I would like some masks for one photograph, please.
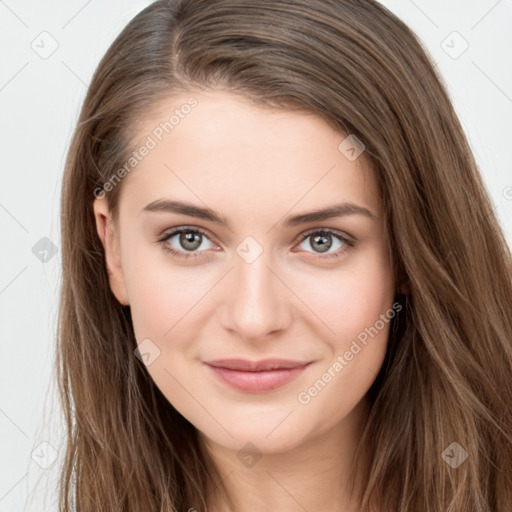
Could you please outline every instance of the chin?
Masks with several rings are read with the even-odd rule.
[[[230,434],[221,429],[199,429],[200,435],[206,438],[211,442],[228,450],[238,452],[241,450],[254,450],[262,454],[274,454],[286,452],[293,449],[307,441],[312,435],[312,433],[304,429],[304,422],[301,421],[301,430],[297,429],[297,418],[293,419],[293,412],[281,425],[280,423],[286,415],[284,415],[276,421],[272,421],[272,427],[269,427],[268,422],[260,423],[244,421],[239,424],[232,423],[226,423],[226,427]],[[288,425],[283,425],[288,421]]]

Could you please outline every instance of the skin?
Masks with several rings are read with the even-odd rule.
[[[235,511],[356,510],[356,505],[348,496],[346,484],[354,451],[368,411],[365,395],[381,367],[387,347],[389,322],[306,404],[298,401],[298,394],[308,390],[365,329],[373,325],[394,304],[395,288],[382,219],[382,205],[374,178],[364,153],[352,162],[337,147],[346,138],[315,115],[256,107],[245,98],[220,90],[193,92],[198,104],[122,181],[118,220],[112,222],[106,198],[94,200],[94,209],[98,233],[104,246],[111,289],[120,303],[130,306],[137,343],[149,338],[161,353],[146,369],[169,402],[198,429],[200,438],[219,467]],[[258,393],[241,392],[221,383],[201,361],[236,357],[248,359],[280,358],[313,362],[294,380],[273,391]],[[228,220],[229,227],[207,220],[169,212],[142,212],[147,203],[163,198],[184,201],[213,209]],[[370,210],[376,218],[355,214],[285,228],[285,218],[343,202],[354,203]],[[165,245],[187,254],[178,234],[159,244],[169,229],[182,226],[206,230],[196,258],[180,259],[163,250]],[[190,93],[167,99],[154,114],[134,128],[142,142],[162,120],[188,100]],[[353,248],[332,235],[332,247],[325,254],[312,244],[315,232],[303,240],[301,234],[312,228],[330,229],[357,242]],[[250,235],[264,251],[250,264],[237,253],[237,247]],[[258,461],[250,467],[236,455],[249,442],[258,449]],[[214,510],[228,510],[227,504],[219,502]],[[339,252],[340,257],[325,257]]]

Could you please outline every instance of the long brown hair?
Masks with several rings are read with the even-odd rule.
[[[139,13],[119,35],[100,62],[87,93],[66,162],[61,209],[63,278],[58,333],[58,380],[67,427],[67,445],[60,486],[60,511],[157,511],[208,510],[207,489],[221,484],[197,438],[195,428],[167,402],[134,352],[136,346],[129,307],[119,304],[110,290],[102,243],[97,235],[92,205],[99,191],[106,195],[114,218],[123,181],[108,190],[100,189],[124,165],[133,149],[133,128],[158,102],[178,92],[210,87],[225,88],[263,106],[311,111],[345,134],[353,134],[362,141],[381,190],[395,278],[407,282],[406,306],[393,329],[384,365],[369,393],[372,407],[356,455],[356,470],[363,475],[362,510],[417,512],[507,512],[512,502],[512,258],[461,126],[434,66],[413,32],[386,8],[372,0],[158,0]],[[467,459],[456,468],[448,463],[454,449],[467,451]]]

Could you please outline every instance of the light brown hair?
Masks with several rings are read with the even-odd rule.
[[[227,89],[262,106],[310,111],[326,120],[333,128],[361,139],[380,187],[396,280],[408,282],[406,305],[391,333],[386,359],[370,393],[372,406],[356,457],[357,469],[363,476],[362,511],[373,505],[386,512],[509,512],[512,501],[512,259],[471,151],[439,75],[413,32],[391,12],[373,0],[158,0],[137,15],[111,45],[93,76],[67,157],[61,207],[63,277],[58,332],[58,381],[68,431],[65,462],[61,472],[60,510],[84,512],[206,510],[211,500],[206,491],[220,482],[198,441],[194,427],[167,402],[133,352],[136,346],[129,307],[119,304],[110,290],[103,247],[96,231],[93,209],[94,192],[113,176],[133,150],[134,129],[158,102],[176,93],[206,87]],[[468,459],[456,469],[447,464],[441,454],[454,441],[468,451]],[[122,181],[106,194],[114,218],[117,214]]]

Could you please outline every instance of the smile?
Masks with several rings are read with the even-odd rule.
[[[258,393],[271,391],[283,386],[298,377],[312,362],[303,362],[283,360],[268,360],[257,362],[253,362],[245,360],[234,360],[223,360],[206,362],[204,363],[218,380],[238,390],[248,392]]]

